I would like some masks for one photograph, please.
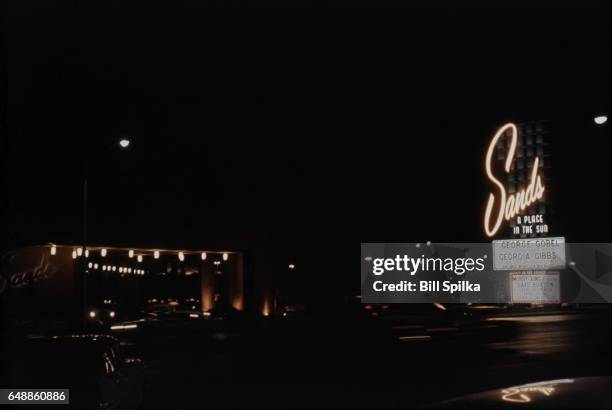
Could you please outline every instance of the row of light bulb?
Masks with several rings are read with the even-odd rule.
[[[86,249],[84,252],[82,246],[73,250],[72,254],[72,258],[75,259],[84,255],[88,259],[90,251]],[[136,255],[134,250],[129,250],[127,255],[131,258],[136,256],[138,262],[143,262],[143,255]],[[179,261],[185,261],[185,254],[182,250],[177,253]],[[57,255],[57,247],[53,244],[50,251],[51,255]],[[225,252],[221,254],[223,261],[227,261],[229,258],[229,253]],[[107,254],[107,249],[103,248],[100,251],[100,256],[104,258]],[[154,251],[153,255],[154,259],[159,259],[160,255],[160,251]],[[207,260],[207,253],[202,251],[201,256],[201,260]]]
[[[132,274],[133,273],[137,275],[144,275],[145,271],[141,269],[134,269],[126,267],[120,267],[108,265],[102,265],[101,267],[102,271],[110,271],[115,272]],[[99,264],[90,262],[87,266],[91,269],[97,270],[99,268]]]

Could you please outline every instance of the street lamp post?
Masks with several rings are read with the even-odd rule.
[[[82,273],[81,278],[82,282],[82,301],[81,316],[84,321],[85,326],[87,323],[87,318],[85,314],[87,307],[87,279],[86,275],[87,267],[87,260],[86,256],[87,252],[88,218],[88,199],[89,177],[89,155],[85,153],[83,161],[83,181],[82,192],[83,194],[82,201],[82,255],[80,258],[80,269]],[[123,137],[117,142],[121,149],[126,149],[131,145],[131,141],[128,137]]]

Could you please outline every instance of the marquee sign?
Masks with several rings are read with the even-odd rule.
[[[561,303],[561,283],[559,271],[525,271],[523,272],[510,272],[510,298],[512,303]]]
[[[484,229],[487,236],[492,237],[498,232],[503,223],[517,217],[517,224],[520,225],[524,219],[529,220],[537,216],[524,215],[526,210],[535,203],[542,200],[545,189],[542,177],[539,172],[540,158],[535,156],[529,181],[526,187],[513,193],[509,193],[506,186],[500,181],[501,177],[497,175],[493,169],[493,155],[497,146],[501,139],[505,135],[510,138],[508,150],[504,163],[504,169],[506,174],[510,173],[515,159],[515,155],[518,142],[518,128],[513,122],[504,125],[496,132],[491,141],[488,148],[485,161],[485,169],[488,180],[495,186],[489,196],[484,217]],[[521,232],[519,227],[515,233],[547,233],[545,232]]]

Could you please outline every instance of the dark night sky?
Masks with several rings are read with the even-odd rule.
[[[593,190],[585,181],[595,172],[606,172],[610,153],[602,151],[601,130],[594,130],[591,115],[609,106],[609,10],[604,2],[537,2],[511,2],[512,6],[485,7],[469,2],[452,8],[442,4],[403,7],[401,2],[290,2],[202,2],[190,1],[126,6],[122,1],[108,1],[84,6],[74,2],[8,1],[3,16],[5,102],[4,121],[4,243],[79,241],[81,157],[91,157],[90,238],[93,242],[194,247],[223,238],[267,240],[289,253],[303,257],[337,248],[357,253],[361,241],[482,241],[481,217],[487,192],[482,167],[486,141],[502,121],[549,119],[555,122],[555,205],[569,237],[584,241],[606,239],[606,223],[580,221],[579,216],[607,218],[609,188]],[[135,138],[129,153],[108,148],[122,132]]]

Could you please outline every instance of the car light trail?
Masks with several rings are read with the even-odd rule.
[[[401,336],[397,339],[402,342],[421,341],[427,341],[431,340],[431,336],[427,335],[419,335],[417,336]]]
[[[138,325],[136,324],[129,324],[127,325],[115,325],[111,326],[110,330],[125,330],[134,329],[138,327]]]

